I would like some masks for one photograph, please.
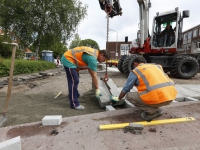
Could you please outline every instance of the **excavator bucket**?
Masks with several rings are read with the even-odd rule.
[[[100,8],[105,11],[108,15],[109,17],[113,18],[113,17],[118,15],[122,15],[122,8],[121,8],[119,0],[99,0]]]

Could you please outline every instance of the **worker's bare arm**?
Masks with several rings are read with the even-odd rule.
[[[122,90],[118,98],[120,101],[126,94],[126,92],[125,94]]]
[[[96,89],[100,88],[98,87],[98,83],[97,72],[94,71],[90,69],[88,69],[89,72],[92,78],[92,79],[95,89]]]

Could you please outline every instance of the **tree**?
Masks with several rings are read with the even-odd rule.
[[[100,49],[98,43],[95,41],[91,39],[84,39],[86,40],[81,40],[80,44],[78,45],[81,46],[86,46],[97,49]]]
[[[7,0],[0,0],[0,25],[6,33],[11,32],[19,38],[23,46],[28,46],[33,43],[37,44],[36,51],[36,55],[40,49],[42,35],[43,36],[46,34],[53,34],[59,40],[64,44],[65,44],[67,40],[71,38],[73,34],[76,30],[81,20],[83,20],[87,14],[87,6],[82,4],[81,0],[38,0],[40,1],[32,0],[19,0],[15,1]]]
[[[9,37],[1,36],[0,37],[0,57],[6,58],[10,58],[12,54],[12,48],[11,44],[6,44],[6,42],[9,43],[11,43],[11,39]]]
[[[41,51],[44,50],[49,50],[53,51],[54,58],[58,58],[57,57],[62,55],[67,49],[67,47],[53,35],[51,34],[45,34],[43,37],[42,35],[40,47]],[[30,49],[35,49],[37,47],[37,43],[34,43],[31,47]]]
[[[81,38],[80,38],[78,33],[76,33],[74,38],[71,42],[69,48],[71,49],[75,47],[79,46],[80,42],[81,42]]]

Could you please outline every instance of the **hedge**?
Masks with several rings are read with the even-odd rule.
[[[55,63],[51,62],[43,61],[25,60],[17,60],[16,58],[15,62],[13,75],[25,74],[38,72],[41,71],[55,68],[56,67]],[[0,58],[0,77],[4,77],[9,76],[11,61],[11,59],[4,59]]]

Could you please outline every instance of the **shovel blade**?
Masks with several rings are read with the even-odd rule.
[[[7,121],[7,119],[6,115],[1,115],[0,118],[0,127],[4,125],[3,124]]]

